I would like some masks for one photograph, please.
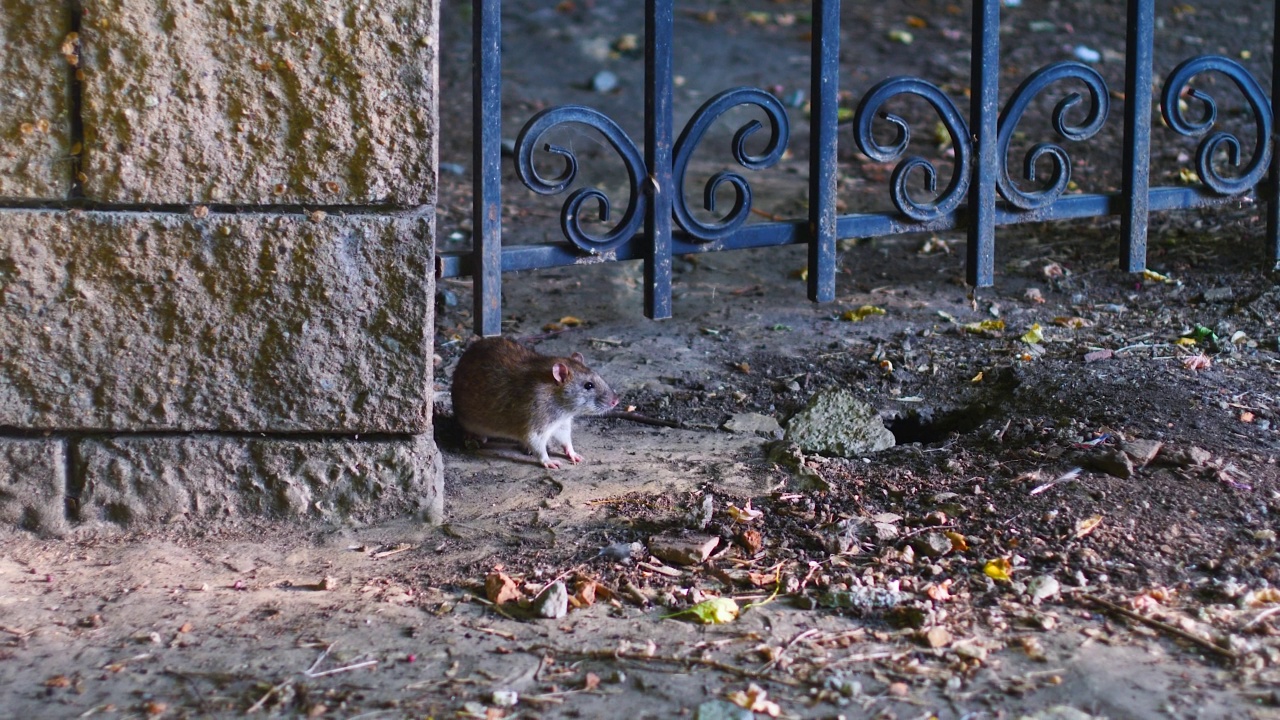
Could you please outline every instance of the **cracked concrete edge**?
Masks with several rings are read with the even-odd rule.
[[[47,536],[92,535],[197,521],[216,523],[258,518],[315,523],[351,524],[408,515],[436,525],[443,516],[443,462],[429,434],[370,440],[345,437],[326,439],[253,438],[203,435],[168,437],[127,436],[32,439],[0,438],[0,528],[8,527]]]

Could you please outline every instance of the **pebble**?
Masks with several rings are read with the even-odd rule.
[[[1075,58],[1083,62],[1092,63],[1096,63],[1100,61],[1102,56],[1100,52],[1083,45],[1074,47],[1073,54]]]
[[[594,92],[601,93],[607,93],[611,92],[617,88],[619,84],[619,80],[616,74],[607,70],[603,70],[596,73],[591,79],[591,88]]]
[[[563,582],[556,582],[545,589],[533,602],[533,610],[536,616],[549,619],[559,619],[567,615],[569,595],[566,587]]]

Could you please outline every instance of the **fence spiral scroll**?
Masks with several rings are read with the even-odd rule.
[[[940,218],[955,210],[964,201],[971,175],[971,143],[967,124],[952,100],[938,87],[921,79],[910,77],[894,77],[882,81],[869,90],[859,104],[854,117],[854,139],[860,151],[878,162],[891,162],[904,155],[910,141],[909,124],[899,116],[879,111],[888,100],[901,95],[914,95],[925,99],[938,114],[950,137],[955,154],[955,167],[949,184],[942,193],[937,194],[937,169],[927,160],[918,156],[908,157],[896,166],[891,177],[892,200],[898,211],[915,220],[923,222]],[[908,177],[917,168],[923,172],[927,189],[936,196],[932,202],[920,202],[912,198],[907,190]],[[872,125],[877,116],[896,126],[897,132],[891,145],[882,145],[873,138]]]
[[[1067,80],[1075,80],[1084,84],[1089,91],[1090,111],[1080,125],[1070,124],[1066,115],[1082,101],[1081,93],[1069,93],[1055,105],[1051,120],[1055,131],[1061,138],[1073,141],[1083,141],[1095,135],[1106,122],[1110,105],[1107,86],[1101,75],[1090,67],[1076,62],[1061,62],[1044,67],[1027,77],[1014,92],[998,119],[997,152],[1001,160],[997,183],[998,191],[1009,203],[1025,211],[1050,205],[1067,189],[1071,178],[1070,156],[1061,146],[1051,143],[1039,143],[1030,148],[1024,157],[1024,177],[1031,182],[1040,182],[1045,186],[1035,191],[1024,191],[1013,182],[1008,169],[1008,155],[1014,132],[1035,97],[1053,84]],[[1047,179],[1038,178],[1036,169],[1038,162],[1047,155],[1053,170]]]
[[[761,154],[751,155],[746,148],[748,139],[765,126],[757,120],[751,120],[739,128],[733,136],[732,153],[737,164],[751,170],[760,170],[774,165],[785,152],[789,138],[789,121],[784,107],[772,94],[756,88],[743,87],[724,91],[711,98],[695,112],[674,145],[673,156],[673,213],[678,224],[696,241],[707,242],[732,235],[748,218],[752,198],[750,186],[742,175],[727,171],[718,172],[709,178],[704,188],[703,205],[707,211],[716,212],[715,194],[722,184],[728,182],[734,189],[734,206],[716,222],[704,223],[693,216],[684,193],[684,181],[691,157],[708,130],[717,120],[732,108],[748,105],[755,106],[764,112],[771,126],[767,143]]]
[[[517,174],[526,187],[541,195],[556,195],[566,190],[575,180],[578,170],[578,161],[572,150],[548,143],[543,145],[541,150],[564,158],[564,171],[552,178],[544,178],[535,168],[533,157],[541,136],[556,126],[571,124],[585,125],[600,132],[623,161],[629,177],[630,191],[627,205],[621,220],[603,235],[594,235],[584,230],[580,217],[588,200],[596,200],[601,223],[610,222],[611,204],[607,195],[597,188],[581,188],[570,194],[561,209],[560,220],[564,236],[580,249],[595,254],[607,252],[617,247],[635,234],[643,221],[646,198],[640,188],[646,175],[644,160],[636,145],[614,121],[595,109],[573,105],[548,108],[536,114],[525,124],[516,140],[515,150]]]
[[[1176,67],[1166,79],[1161,96],[1161,111],[1166,123],[1179,134],[1190,137],[1204,137],[1197,150],[1197,171],[1202,182],[1219,195],[1239,194],[1256,186],[1265,176],[1272,149],[1270,143],[1273,119],[1269,101],[1256,79],[1243,66],[1227,57],[1208,55],[1188,59]],[[1238,177],[1226,177],[1213,166],[1213,157],[1224,147],[1231,166],[1240,167],[1242,150],[1240,140],[1226,131],[1210,132],[1217,120],[1217,106],[1210,95],[1189,86],[1193,77],[1206,72],[1217,72],[1231,80],[1244,96],[1252,109],[1252,118],[1257,128],[1255,146],[1250,162]],[[1189,120],[1179,101],[1185,87],[1189,96],[1201,104],[1202,112],[1199,120]]]

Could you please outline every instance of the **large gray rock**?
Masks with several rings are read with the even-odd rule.
[[[258,439],[235,437],[123,437],[75,441],[70,492],[75,513],[87,528],[117,527],[134,529],[162,523],[192,520],[218,521],[248,517],[296,518],[340,522],[353,519],[367,521],[410,512],[422,513],[430,521],[440,520],[443,499],[441,461],[429,435],[373,441],[347,439],[319,440]]]
[[[430,222],[423,218],[331,215],[317,223],[299,216],[211,215],[203,219],[180,215],[0,210],[0,425],[32,429],[135,431],[161,430],[344,433],[424,433],[430,429],[433,289]]]
[[[68,90],[72,69],[60,50],[70,29],[70,5],[40,0],[0,0],[0,198],[66,199],[70,188],[72,172]]]
[[[82,24],[86,194],[93,199],[112,202],[386,204],[413,206],[435,203],[438,0],[388,0],[367,3],[327,0],[84,0]]]
[[[875,409],[844,389],[828,389],[815,394],[804,409],[791,418],[787,426],[785,439],[800,446],[803,452],[842,457],[860,457],[893,447],[896,441],[892,433],[884,425]]]
[[[0,439],[0,528],[15,527],[47,535],[62,535],[68,527],[66,517],[66,476],[65,447],[63,441],[36,439]]]

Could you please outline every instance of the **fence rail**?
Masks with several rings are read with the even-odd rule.
[[[812,1],[808,218],[791,221],[746,223],[752,200],[750,183],[735,171],[713,174],[704,188],[704,206],[714,213],[718,191],[731,187],[734,205],[712,222],[701,221],[688,206],[683,186],[691,156],[708,129],[730,109],[750,105],[768,120],[746,122],[734,136],[734,161],[752,171],[774,165],[788,146],[791,129],[783,103],[763,89],[741,87],[724,90],[700,106],[676,137],[672,106],[673,0],[646,0],[644,141],[642,149],[605,113],[580,105],[562,105],[541,111],[528,120],[515,142],[515,171],[526,187],[545,196],[567,192],[576,179],[579,164],[572,150],[541,142],[550,129],[570,124],[594,128],[621,159],[628,176],[629,198],[621,211],[597,188],[579,188],[569,193],[559,216],[565,243],[503,246],[501,219],[501,0],[473,0],[474,183],[472,251],[440,254],[438,272],[443,277],[473,277],[476,334],[489,336],[501,332],[501,284],[503,272],[610,261],[643,259],[646,316],[656,319],[672,316],[672,255],[798,244],[808,245],[808,297],[819,302],[834,300],[837,241],[912,232],[966,229],[967,282],[980,287],[993,284],[995,228],[1003,225],[1105,216],[1121,216],[1120,266],[1128,272],[1144,271],[1150,213],[1217,205],[1253,191],[1267,206],[1266,249],[1268,263],[1280,263],[1280,154],[1275,152],[1274,104],[1280,96],[1280,21],[1275,21],[1271,98],[1247,69],[1227,56],[1203,55],[1185,59],[1164,78],[1158,100],[1163,121],[1176,133],[1200,140],[1195,156],[1199,183],[1188,187],[1150,187],[1155,0],[1128,0],[1121,191],[1108,194],[1067,194],[1072,158],[1062,146],[1047,141],[1032,146],[1023,159],[1024,175],[1035,180],[1037,165],[1045,160],[1053,170],[1031,192],[1020,188],[1009,174],[1007,159],[1017,126],[1034,99],[1066,81],[1087,90],[1063,95],[1052,113],[1053,129],[1062,140],[1077,142],[1091,138],[1109,120],[1111,91],[1099,72],[1075,61],[1048,64],[1026,77],[1001,108],[999,104],[1000,0],[974,0],[968,118],[942,89],[922,78],[888,77],[865,91],[853,116],[853,140],[860,151],[877,162],[897,162],[889,183],[894,212],[839,214],[837,209],[840,0]],[[905,157],[912,132],[908,122],[882,110],[886,103],[902,95],[923,98],[938,116],[954,147],[955,165],[948,186],[938,191],[936,168],[924,157]],[[1208,72],[1227,78],[1248,104],[1257,135],[1253,148],[1244,148],[1238,137],[1218,128],[1215,98],[1192,86],[1193,79]],[[533,162],[536,151],[560,157],[564,168],[554,178],[541,175]],[[610,229],[599,235],[584,230],[582,218],[593,209]],[[896,128],[890,144],[877,141],[872,128],[878,121]],[[934,196],[919,200],[908,191],[909,182],[921,179]],[[768,138],[761,153],[748,153],[747,140],[761,132]],[[1088,111],[1083,121],[1072,123],[1067,112],[1085,102]],[[1236,171],[1228,176],[1219,169],[1224,158]],[[1199,117],[1189,117],[1191,104],[1198,104]]]

